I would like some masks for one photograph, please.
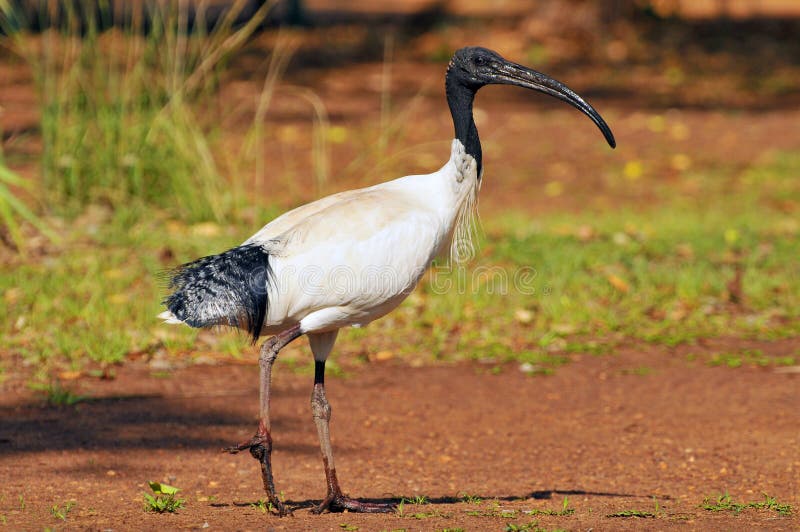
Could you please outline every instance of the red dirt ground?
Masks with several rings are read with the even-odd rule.
[[[553,376],[526,377],[515,365],[504,366],[499,374],[480,364],[412,368],[389,361],[352,368],[347,377],[329,378],[328,394],[334,410],[332,429],[340,479],[349,494],[378,500],[427,495],[431,504],[404,507],[404,516],[310,515],[309,508],[324,494],[324,477],[309,406],[311,376],[289,373],[276,364],[273,401],[274,463],[278,488],[295,511],[293,517],[277,518],[249,505],[263,497],[258,466],[248,455],[229,456],[218,449],[247,438],[254,429],[257,406],[257,366],[251,365],[191,366],[158,379],[142,364],[120,367],[115,381],[81,379],[76,390],[92,400],[62,409],[42,408],[22,385],[8,386],[0,402],[0,475],[3,479],[0,512],[11,530],[40,528],[114,530],[200,528],[224,529],[342,530],[341,525],[358,526],[360,530],[463,528],[467,530],[502,530],[508,522],[520,525],[536,520],[542,527],[574,530],[669,529],[710,530],[798,530],[800,413],[798,374],[760,368],[711,368],[701,362],[686,362],[685,349],[626,348],[610,356],[576,356]],[[795,514],[787,517],[768,510],[714,513],[698,508],[704,499],[727,491],[738,503],[762,500],[762,491],[794,506]],[[146,480],[164,481],[182,487],[187,506],[175,514],[156,515],[142,512]],[[798,341],[752,344],[771,356],[797,352]],[[522,510],[560,510],[565,496],[574,515],[530,517]],[[607,515],[630,510],[654,512],[658,503],[658,518],[620,518]],[[64,523],[52,516],[51,506],[77,501]],[[460,501],[464,493],[484,498],[480,504]],[[516,516],[469,515],[513,510]]]

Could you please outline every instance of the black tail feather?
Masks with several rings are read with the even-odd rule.
[[[169,272],[169,288],[171,292],[162,302],[176,318],[193,327],[205,327],[217,325],[226,325],[247,330],[253,338],[253,342],[257,341],[264,323],[268,308],[268,286],[272,281],[272,272],[269,262],[269,254],[258,244],[249,244],[234,248],[218,255],[207,256],[180,266]]]

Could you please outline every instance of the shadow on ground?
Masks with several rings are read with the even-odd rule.
[[[3,422],[0,428],[0,454],[72,449],[157,447],[176,448],[196,448],[221,447],[231,444],[206,435],[209,427],[248,425],[253,419],[194,402],[190,405],[184,400],[177,400],[157,395],[129,395],[86,400],[73,406],[48,408],[29,406],[1,408],[0,412]]]

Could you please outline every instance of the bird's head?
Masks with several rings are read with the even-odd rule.
[[[561,100],[575,107],[588,116],[600,129],[609,145],[613,148],[616,144],[613,134],[606,123],[596,110],[581,97],[562,83],[544,74],[524,66],[508,61],[492,50],[480,47],[465,47],[456,51],[449,64],[446,79],[448,85],[456,84],[474,92],[487,84],[502,84],[513,85],[545,93]]]

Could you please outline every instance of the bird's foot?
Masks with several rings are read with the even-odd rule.
[[[249,440],[230,447],[224,448],[223,451],[228,453],[235,454],[247,449],[253,457],[260,462],[265,491],[272,510],[282,517],[292,515],[292,511],[277,497],[272,474],[271,462],[272,440],[268,431],[262,422],[259,426],[257,433]]]
[[[343,512],[345,511],[357,513],[391,513],[395,511],[396,507],[395,503],[385,503],[363,502],[345,496],[340,494],[329,494],[322,503],[310,511],[314,514],[321,514],[326,511],[333,513]]]
[[[270,433],[262,419],[255,435],[249,440],[230,447],[224,448],[222,452],[227,452],[231,454],[236,454],[246,449],[248,449],[253,457],[261,462],[266,458],[268,462],[272,449],[272,439]]]
[[[270,500],[270,504],[275,511],[279,517],[293,516],[293,512],[282,502],[276,497],[274,500]]]
[[[249,440],[230,447],[223,448],[222,451],[232,454],[236,454],[244,450],[249,450],[252,456],[258,460],[261,460],[265,453],[270,453],[272,449],[272,441],[268,434],[264,434],[259,432]]]

